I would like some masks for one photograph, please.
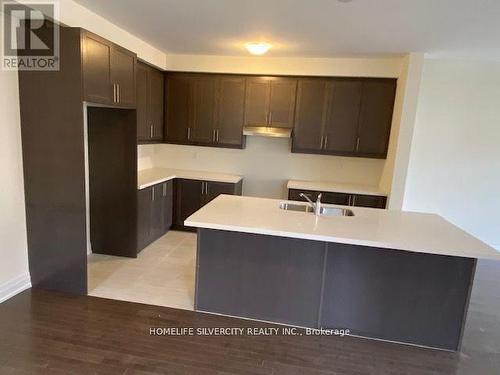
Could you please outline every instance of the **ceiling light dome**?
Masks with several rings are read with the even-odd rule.
[[[250,42],[245,44],[245,46],[249,53],[255,55],[262,55],[266,53],[272,47],[271,44],[263,42]]]

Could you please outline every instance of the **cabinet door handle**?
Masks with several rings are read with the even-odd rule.
[[[215,142],[216,142],[216,131],[217,130],[213,129],[212,134],[212,141]]]
[[[150,126],[150,138],[153,138],[154,134],[154,128],[152,124]]]
[[[115,85],[113,82],[113,102],[116,103],[117,99],[116,83]]]
[[[118,84],[116,84],[116,102],[119,103],[120,103],[120,85]]]
[[[201,195],[204,195],[204,186],[205,182],[202,182],[201,187]]]
[[[356,196],[354,195],[352,195],[352,204],[350,205],[355,206],[356,202]]]
[[[216,129],[216,142],[219,142],[219,129]]]
[[[349,195],[348,198],[348,206],[349,206],[353,205],[351,203],[352,198],[352,195]]]
[[[323,149],[324,141],[324,137],[322,134],[320,142],[320,149]]]
[[[360,151],[359,150],[360,139],[361,138],[357,137],[356,144],[356,152]]]
[[[154,201],[155,199],[155,189],[153,186],[151,189],[152,193],[151,200]]]
[[[266,120],[266,125],[269,125],[269,112],[267,112],[266,115],[266,119],[265,122]]]
[[[163,197],[167,196],[166,195],[166,183],[164,183],[163,186]]]
[[[328,136],[325,136],[324,143],[324,149],[326,149],[327,148]]]
[[[205,182],[205,194],[208,195],[208,184],[209,183]]]
[[[191,129],[189,126],[187,129],[187,139],[190,140],[191,136]]]
[[[269,125],[272,125],[272,112],[270,112],[269,115]]]

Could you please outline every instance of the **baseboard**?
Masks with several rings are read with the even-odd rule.
[[[31,281],[29,273],[25,273],[14,278],[1,285],[0,286],[0,303],[5,301],[23,291],[31,287]]]

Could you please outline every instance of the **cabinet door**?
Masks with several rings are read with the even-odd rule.
[[[150,103],[149,74],[149,67],[142,63],[138,63],[137,68],[137,80],[136,84],[137,98],[136,106],[137,120],[137,135],[138,141],[147,141],[151,140],[151,126],[149,121]]]
[[[177,182],[176,205],[176,213],[175,224],[180,227],[184,227],[184,223],[185,219],[202,207],[204,200],[203,190],[204,184],[202,181],[182,179],[178,179]]]
[[[333,192],[323,192],[321,201],[324,203],[330,204],[345,205],[349,205],[350,201],[350,194]]]
[[[329,85],[329,98],[324,136],[324,152],[332,154],[351,154],[355,152],[357,141],[361,94],[362,90],[362,81],[353,79],[344,80],[340,79],[338,80],[332,80]]]
[[[396,80],[392,79],[378,79],[376,80],[366,80],[363,84],[363,88],[359,126],[359,139],[357,147],[357,151],[358,155],[363,156],[385,158],[387,153],[396,89]]]
[[[111,56],[111,43],[101,38],[89,33],[85,33],[83,41],[83,71],[84,93],[85,101],[93,103],[106,104],[113,104],[113,86],[111,82],[110,62]]]
[[[326,96],[327,81],[320,79],[301,79],[298,83],[297,100],[292,145],[292,152],[308,152],[317,153],[322,150],[323,140],[323,135],[322,135],[325,118],[325,114],[327,95]]]
[[[170,228],[172,224],[173,216],[173,181],[169,181],[161,184],[162,188],[162,235],[166,233]]]
[[[138,190],[138,251],[142,250],[145,247],[151,242],[152,235],[151,231],[152,211],[152,193],[153,187]]]
[[[190,136],[188,128],[189,120],[190,85],[189,77],[181,75],[171,75],[166,77],[166,96],[165,100],[166,106],[166,140],[175,143],[185,143],[189,141]]]
[[[270,99],[270,80],[267,78],[248,78],[246,83],[245,118],[244,126],[268,126],[268,119]]]
[[[215,104],[216,88],[216,79],[212,76],[195,76],[191,78],[191,95],[190,118],[190,139],[196,143],[209,144],[215,141],[214,130]]]
[[[206,182],[207,186],[206,190],[206,194],[204,198],[204,204],[208,203],[217,197],[222,194],[235,195],[235,184],[230,183],[214,182]]]
[[[297,81],[296,79],[284,78],[272,78],[271,83],[270,99],[269,118],[268,120],[269,126],[292,129],[295,109],[295,105]]]
[[[118,46],[114,45],[111,51],[111,82],[116,85],[116,99],[115,101],[118,105],[128,107],[135,107],[136,103],[136,86],[135,82],[136,70],[136,55],[129,51]]]
[[[218,81],[216,122],[215,126],[216,130],[216,144],[238,147],[243,147],[243,128],[244,116],[245,94],[245,78],[241,77],[221,77]]]
[[[365,195],[360,195],[356,194],[352,196],[351,204],[354,206],[361,207],[378,208],[385,209],[386,205],[387,197],[383,196]]]
[[[164,125],[164,79],[163,72],[153,68],[150,68],[150,95],[149,118],[150,123],[153,128],[152,135],[153,140],[159,141],[163,140],[164,132],[163,133]]]
[[[157,184],[152,187],[153,190],[152,201],[151,238],[152,236],[151,241],[154,241],[163,235],[164,222],[163,218],[164,208],[163,184]]]

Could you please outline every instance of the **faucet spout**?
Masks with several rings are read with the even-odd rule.
[[[300,193],[300,196],[306,200],[308,204],[312,207],[316,216],[320,216],[321,200],[321,198],[322,194],[320,193],[317,198],[316,203],[311,200],[306,194],[302,193]]]

